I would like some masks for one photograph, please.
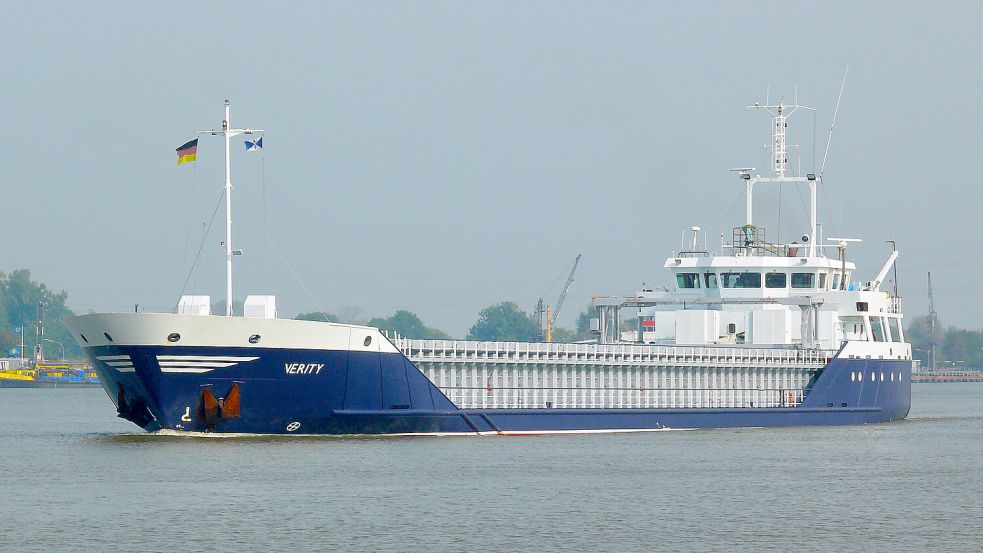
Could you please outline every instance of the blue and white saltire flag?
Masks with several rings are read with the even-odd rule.
[[[263,148],[263,138],[262,136],[255,140],[248,140],[244,141],[245,146],[247,151],[253,151],[258,150]]]

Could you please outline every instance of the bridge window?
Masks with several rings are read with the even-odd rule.
[[[891,336],[893,342],[902,342],[902,338],[898,324],[900,320],[894,317],[890,317],[887,319],[890,327]]]
[[[787,282],[787,277],[786,273],[771,272],[773,273],[766,273],[765,278],[765,286],[768,288],[786,288]]]
[[[882,322],[880,318],[871,318],[871,328],[874,339],[874,341],[881,342],[885,342],[884,330],[883,332]]]
[[[722,273],[720,276],[722,284],[724,288],[761,288],[761,273],[743,272],[745,273]]]
[[[827,273],[825,272],[820,272],[819,275],[819,288],[820,290],[824,290],[826,289],[827,281]]]
[[[834,272],[833,275],[832,285],[832,289],[840,289],[840,276],[841,276],[839,272]]]
[[[705,273],[704,276],[705,284],[705,288],[712,288],[714,289],[718,287],[717,281],[717,277],[716,273]]]
[[[815,273],[791,273],[791,287],[800,289],[813,288],[814,286],[814,281]]]
[[[677,286],[681,289],[688,289],[699,288],[699,277],[698,273],[677,273]]]

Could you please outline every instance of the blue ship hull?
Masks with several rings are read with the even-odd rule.
[[[86,349],[104,387],[117,406],[121,416],[152,432],[161,429],[228,433],[372,435],[441,434],[521,434],[583,432],[648,431],[668,429],[864,424],[904,419],[910,408],[911,360],[833,359],[816,377],[803,403],[794,407],[762,408],[594,409],[546,408],[504,409],[459,409],[401,353],[217,347],[101,346]],[[250,363],[202,374],[162,373],[158,355],[247,357],[257,359]],[[122,373],[97,358],[128,355],[135,369]],[[231,403],[209,411],[207,396]],[[316,373],[289,369],[307,365],[320,367]],[[234,409],[229,398],[238,395]]]

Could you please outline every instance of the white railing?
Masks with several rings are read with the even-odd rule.
[[[411,339],[395,336],[391,342],[412,361],[449,362],[490,362],[530,364],[644,366],[663,366],[752,367],[756,366],[818,368],[825,366],[836,353],[832,350],[816,350],[785,348],[762,348],[731,346],[689,346],[622,344],[587,344],[467,341],[461,340],[431,340]]]

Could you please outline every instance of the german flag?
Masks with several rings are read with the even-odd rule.
[[[191,162],[196,160],[196,156],[198,140],[197,138],[184,144],[176,149],[178,158],[177,163],[180,164],[186,162]]]

